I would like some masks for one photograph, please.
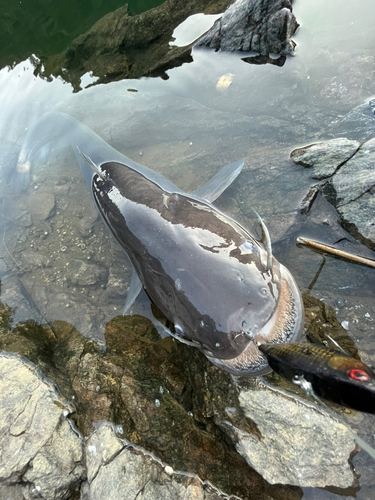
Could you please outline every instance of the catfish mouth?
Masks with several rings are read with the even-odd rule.
[[[304,309],[301,295],[297,285],[289,271],[285,267],[280,264],[281,283],[280,298],[278,305],[274,313],[271,317],[263,326],[254,339],[249,343],[241,354],[234,358],[230,359],[220,359],[208,356],[207,357],[213,364],[226,371],[239,376],[257,376],[266,374],[272,371],[265,356],[258,349],[257,344],[273,344],[287,342],[295,342],[301,335],[304,324]]]

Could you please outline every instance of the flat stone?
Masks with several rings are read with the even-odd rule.
[[[78,226],[78,230],[81,236],[85,238],[86,238],[92,235],[94,231],[94,227],[98,219],[98,214],[94,211],[92,214],[86,217],[82,218]]]
[[[22,489],[21,485],[8,486],[0,485],[0,499],[9,500],[24,500],[25,497],[23,496]]]
[[[331,176],[336,172],[337,168],[354,155],[360,146],[360,142],[343,138],[339,138],[313,144],[293,150],[290,155],[295,164],[314,169],[313,176],[314,179],[322,179]]]
[[[331,182],[336,194],[336,206],[340,207],[358,198],[366,192],[370,190],[375,184],[375,138],[373,138],[363,144],[354,156],[343,165],[333,178]]]
[[[354,483],[353,472],[348,460],[355,448],[355,444],[352,434],[348,428],[336,421],[328,414],[302,399],[258,380],[257,385],[258,390],[241,388],[239,395],[239,403],[246,417],[256,424],[257,432],[252,434],[230,424],[230,432],[237,435],[238,442],[236,446],[238,452],[246,459],[250,466],[256,470],[271,484],[287,484],[306,487],[324,487],[330,484],[340,488],[348,488]]]
[[[98,283],[103,285],[107,280],[108,271],[104,268],[94,263],[90,263],[83,260],[75,259],[70,263],[68,271],[68,278],[72,284],[84,286],[94,285]]]
[[[351,110],[345,117],[331,128],[324,136],[335,137],[340,136],[350,138],[348,139],[357,140],[363,142],[370,138],[375,132],[375,99],[370,99]]]
[[[102,422],[86,442],[87,463],[87,480],[81,491],[81,500],[100,500],[108,498],[135,500],[141,497],[144,500],[173,500],[177,499],[192,500],[240,500],[239,497],[233,495],[229,496],[217,489],[207,481],[203,482],[197,475],[189,473],[175,472],[173,468],[164,463],[154,455],[126,440],[119,439],[116,435],[114,426],[108,422]]]
[[[369,192],[360,197],[356,200],[344,205],[340,206],[338,210],[343,219],[356,227],[357,231],[366,239],[375,244],[375,198],[374,194]]]
[[[52,193],[44,192],[35,192],[30,195],[29,200],[29,209],[31,216],[31,218],[34,223],[38,221],[44,221],[53,215],[55,208],[55,197]]]
[[[82,440],[70,421],[66,418],[75,408],[60,396],[53,382],[45,377],[37,367],[23,357],[12,353],[1,352],[0,360],[0,487],[7,487],[21,484],[24,498],[28,500],[37,497],[47,499],[63,499],[78,487],[84,474]],[[12,492],[17,493],[17,488]]]

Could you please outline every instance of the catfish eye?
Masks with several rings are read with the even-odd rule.
[[[367,382],[370,378],[370,377],[365,371],[358,369],[354,369],[349,372],[350,379],[351,378],[356,381]]]

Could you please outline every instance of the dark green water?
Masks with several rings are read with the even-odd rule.
[[[2,0],[0,16],[0,68],[21,61],[34,54],[41,58],[65,50],[75,37],[85,32],[96,22],[105,15],[123,6],[125,2],[121,0],[34,0]],[[138,14],[161,4],[164,0],[128,0],[127,4],[131,14]]]

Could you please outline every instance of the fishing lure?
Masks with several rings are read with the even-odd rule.
[[[266,357],[272,369],[290,381],[297,384],[301,377],[311,384],[313,391],[322,398],[363,412],[375,414],[375,375],[372,369],[362,362],[338,351],[317,345],[302,343],[282,343],[278,344],[267,344],[259,345],[259,349]]]

